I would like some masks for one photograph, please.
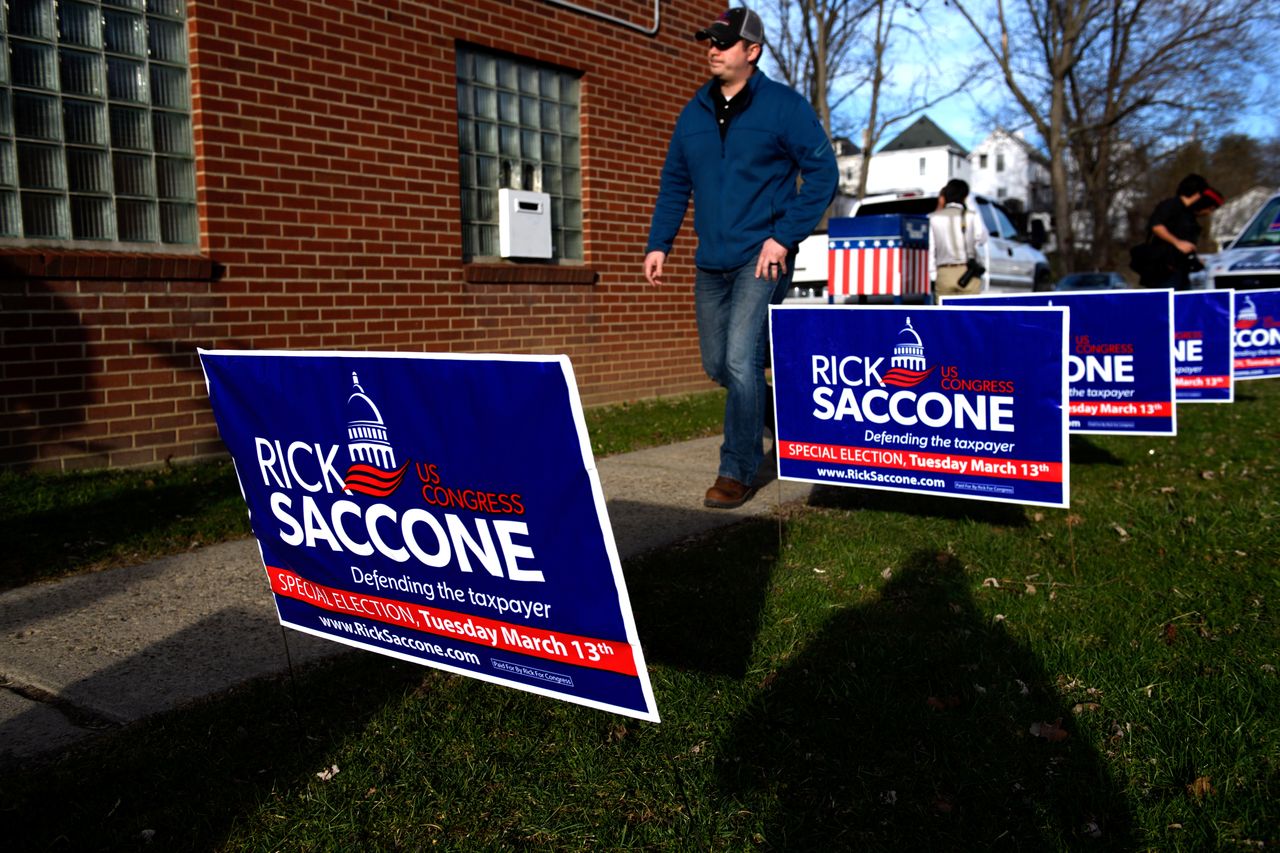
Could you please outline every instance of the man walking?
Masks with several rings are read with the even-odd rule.
[[[702,364],[708,375],[728,390],[718,477],[705,496],[705,506],[734,509],[750,498],[763,456],[763,422],[768,389],[764,379],[768,306],[780,302],[789,287],[793,262],[800,241],[812,232],[835,194],[839,174],[830,141],[809,103],[793,90],[768,78],[757,66],[765,39],[763,24],[755,11],[742,7],[728,10],[694,37],[709,43],[707,56],[712,79],[697,91],[677,120],[663,168],[644,261],[644,275],[651,285],[661,285],[664,263],[682,223],[691,197],[695,206],[696,256],[695,307]]]

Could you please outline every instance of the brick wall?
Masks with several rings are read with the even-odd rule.
[[[203,259],[118,257],[52,251],[0,252],[6,273],[0,291],[0,466],[39,470],[140,465],[221,453],[195,351],[196,347],[568,353],[586,405],[710,388],[699,367],[692,311],[692,229],[688,224],[672,257],[666,287],[650,289],[641,278],[642,251],[666,141],[677,112],[706,74],[703,53],[689,37],[721,9],[719,0],[663,1],[660,33],[653,37],[539,0],[192,0],[188,4]],[[585,267],[596,274],[594,283],[477,283],[462,264],[457,170],[454,44],[460,40],[581,71]],[[578,0],[640,25],[650,24],[653,7],[647,0]]]

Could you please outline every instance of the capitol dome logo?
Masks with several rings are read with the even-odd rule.
[[[910,317],[906,317],[906,325],[899,333],[900,341],[894,346],[891,361],[891,369],[882,376],[883,384],[901,387],[913,387],[924,381],[932,372],[933,368],[927,366],[924,345],[919,335],[913,328]],[[906,339],[902,341],[903,335],[909,335]]]
[[[352,372],[352,390],[346,403],[348,416],[347,435],[347,450],[352,463],[345,474],[344,485],[347,490],[377,497],[387,497],[402,483],[408,461],[396,468],[396,452],[390,441],[387,427],[377,406],[360,385],[358,373]]]
[[[1247,296],[1243,296],[1243,304],[1237,312],[1235,323],[1235,328],[1245,330],[1253,328],[1258,323],[1258,317],[1256,307],[1252,300]]]

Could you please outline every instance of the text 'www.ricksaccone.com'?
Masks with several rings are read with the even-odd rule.
[[[946,482],[942,479],[899,474],[883,474],[873,470],[857,469],[830,469],[818,468],[817,472],[818,476],[827,478],[856,481],[878,484],[907,486],[923,488],[945,488]]]
[[[369,626],[362,623],[351,623],[320,616],[319,621],[323,627],[361,638],[376,640],[421,653],[426,653],[438,658],[465,663],[474,666],[479,666],[481,662],[479,657],[472,653],[443,647],[439,645],[414,638],[404,636],[381,626]]]

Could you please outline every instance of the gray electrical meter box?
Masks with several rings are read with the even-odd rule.
[[[548,193],[499,188],[499,256],[506,258],[533,258],[550,259],[552,255],[550,197]]]

